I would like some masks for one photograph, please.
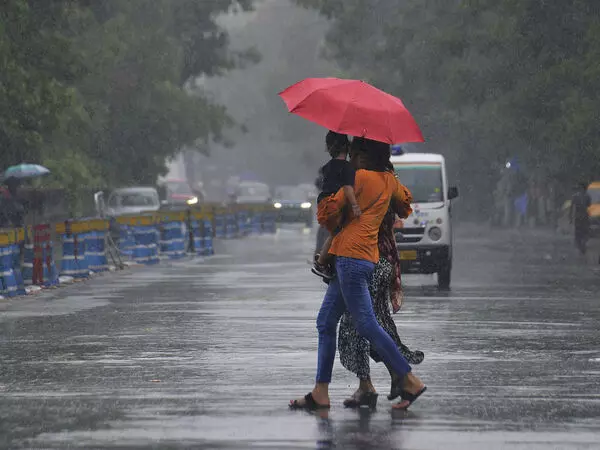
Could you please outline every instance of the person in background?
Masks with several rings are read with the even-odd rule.
[[[335,194],[341,189],[343,189],[347,204],[351,206],[354,217],[359,217],[361,213],[360,207],[358,205],[354,191],[354,185],[355,171],[351,164],[347,159],[349,151],[349,142],[347,136],[330,130],[326,136],[326,143],[327,149],[332,159],[319,170],[322,177],[322,188],[317,200],[317,205],[321,204],[322,200]],[[312,272],[326,280],[330,280],[333,276],[330,267],[330,259],[329,251],[334,236],[340,231],[341,227],[350,215],[343,204],[344,211],[336,228],[329,236],[321,249],[319,254],[315,255],[315,259]]]
[[[573,195],[570,210],[570,223],[574,225],[574,232],[575,244],[582,255],[585,255],[587,250],[587,242],[589,238],[589,233],[590,223],[588,209],[591,205],[591,198],[587,192],[587,185],[584,183],[580,183],[577,188],[577,192]]]
[[[4,181],[5,186],[0,186],[0,227],[11,227],[18,228],[23,226],[25,211],[23,204],[18,200],[18,189],[21,183],[18,179],[10,177]]]

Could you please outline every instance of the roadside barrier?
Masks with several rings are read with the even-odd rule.
[[[92,274],[109,270],[108,254],[117,267],[123,267],[123,260],[145,265],[157,264],[164,258],[175,260],[183,258],[188,254],[199,256],[209,256],[215,253],[213,239],[230,239],[276,232],[276,216],[271,205],[235,205],[227,207],[216,205],[203,205],[180,211],[166,211],[134,216],[123,216],[109,220],[96,218],[69,220],[53,224],[40,224],[19,229],[0,230],[0,296],[11,297],[24,294],[27,286],[52,287],[58,285],[63,276],[86,280]],[[118,256],[116,261],[114,251]]]
[[[133,246],[131,256],[134,262],[139,264],[150,265],[156,264],[160,261],[159,256],[159,237],[160,233],[156,219],[152,214],[147,216],[137,216],[131,217],[128,216],[116,218],[118,223],[127,225],[130,227],[133,237]]]
[[[124,223],[114,222],[117,224],[119,231],[119,250],[122,256],[126,259],[132,259],[133,255],[133,248],[135,245],[135,241],[133,233],[132,227]]]
[[[242,207],[238,208],[237,215],[237,225],[238,233],[239,237],[246,237],[249,233],[249,222],[250,216],[248,210]]]
[[[213,241],[213,229],[212,225],[214,217],[208,208],[203,208],[199,211],[191,211],[189,216],[190,230],[190,234],[193,253],[199,256],[209,256],[214,254]]]
[[[232,239],[238,236],[238,225],[235,212],[234,207],[230,207],[225,211],[226,229],[226,233],[225,237],[228,239]]]
[[[62,243],[62,255],[60,267],[60,275],[80,279],[89,277],[90,271],[95,272],[103,272],[108,270],[108,263],[106,255],[106,240],[109,227],[109,221],[101,219],[84,219],[75,221],[67,221],[60,223],[55,226],[56,233],[61,237]]]
[[[159,218],[160,228],[160,234],[161,238],[160,243],[160,249],[161,255],[165,255],[170,259],[179,259],[185,257],[186,253],[185,243],[184,228],[186,221],[187,212],[183,211],[184,212],[172,212],[162,213]]]
[[[57,285],[59,281],[58,274],[54,260],[53,253],[53,242],[51,238],[51,227],[48,223],[34,226],[34,256],[33,265],[32,284],[39,286],[49,287]]]
[[[25,294],[25,289],[20,267],[20,252],[19,248],[21,243],[24,239],[24,229],[18,229],[0,233],[0,295],[7,297],[13,297]]]
[[[106,246],[107,234],[109,229],[109,225],[108,221],[102,220],[94,220],[90,225],[90,230],[87,241],[86,256],[88,260],[89,269],[95,272],[103,272],[108,271],[109,267],[106,252]]]
[[[214,236],[218,239],[225,239],[227,232],[227,209],[222,207],[218,207],[220,208],[215,208],[214,213]]]
[[[250,233],[253,235],[259,235],[263,233],[263,228],[262,213],[260,209],[256,207],[253,207],[251,215],[251,229]]]
[[[202,213],[203,235],[203,256],[209,256],[214,254],[213,239],[214,234],[213,225],[214,217],[212,213]]]

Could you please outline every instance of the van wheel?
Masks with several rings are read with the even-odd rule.
[[[441,290],[449,290],[451,283],[451,275],[452,265],[450,261],[446,261],[443,265],[438,273],[438,288]]]

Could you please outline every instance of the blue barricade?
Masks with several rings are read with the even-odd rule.
[[[0,295],[8,297],[12,297],[25,294],[25,290],[22,281],[22,277],[19,281],[19,275],[15,265],[15,254],[18,253],[18,245],[12,244],[0,247]]]
[[[90,231],[86,240],[86,257],[89,269],[95,272],[104,272],[108,270],[108,262],[106,254],[106,231]]]
[[[26,236],[26,240],[23,247],[23,254],[22,273],[25,285],[30,286],[33,282],[34,251],[33,238],[29,232]]]
[[[123,257],[127,259],[133,259],[133,250],[135,246],[135,239],[132,227],[124,224],[119,224],[119,250]]]
[[[225,217],[226,217],[226,233],[225,238],[230,239],[232,239],[236,237],[237,233],[237,225],[236,216],[232,211],[228,211]]]
[[[206,256],[214,255],[213,238],[213,229],[212,220],[208,219],[203,219],[203,231],[202,229],[203,236],[203,254]]]
[[[156,264],[159,262],[158,247],[158,240],[159,232],[155,226],[141,226],[132,226],[135,243],[133,250],[133,260],[138,263],[148,265]]]
[[[251,220],[251,234],[255,235],[259,235],[263,233],[262,214],[259,210],[255,210],[252,215]]]
[[[184,236],[183,231],[183,223],[178,221],[173,221],[171,222],[163,223],[161,227],[161,236],[160,247],[161,253],[167,256],[171,259],[179,259],[185,257],[186,253]]]
[[[226,238],[227,224],[227,216],[225,211],[218,211],[215,215],[214,221],[215,233],[215,237],[218,239],[222,239]]]

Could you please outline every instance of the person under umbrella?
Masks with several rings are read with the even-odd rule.
[[[395,177],[390,161],[390,146],[384,143],[362,138],[355,138],[352,143],[351,157],[362,170],[357,170],[355,180],[358,203],[362,212],[361,216],[351,220],[333,239],[330,252],[336,256],[336,276],[330,283],[317,318],[317,326],[319,337],[316,383],[311,392],[301,398],[290,401],[290,408],[312,410],[330,407],[329,389],[336,352],[336,342],[337,326],[343,314],[348,311],[360,335],[368,340],[386,364],[390,366],[400,379],[399,387],[401,400],[394,408],[406,409],[426,391],[426,385],[412,373],[412,369],[394,341],[377,321],[368,287],[375,265],[379,260],[378,231],[389,207],[401,218],[406,218],[411,212],[411,194]],[[319,212],[319,223],[332,224],[332,217],[339,217],[340,209],[348,201],[341,189],[334,197],[328,198]]]

